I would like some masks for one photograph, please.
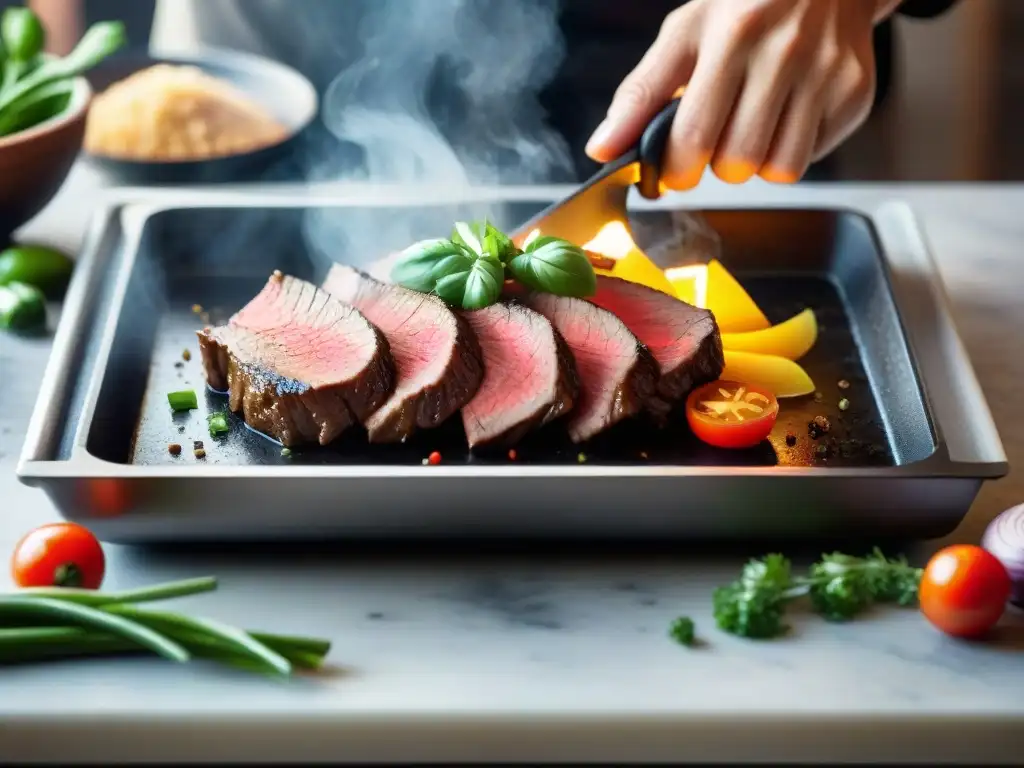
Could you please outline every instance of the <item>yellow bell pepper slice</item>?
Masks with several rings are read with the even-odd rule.
[[[795,316],[783,322],[762,330],[734,333],[722,333],[723,347],[728,350],[780,356],[792,360],[797,360],[804,356],[815,344],[818,332],[818,325],[813,311],[808,308]]]

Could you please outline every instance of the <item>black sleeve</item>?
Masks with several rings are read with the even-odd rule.
[[[947,11],[959,1],[957,0],[905,0],[899,7],[897,12],[902,15],[915,18],[932,18],[938,16]]]

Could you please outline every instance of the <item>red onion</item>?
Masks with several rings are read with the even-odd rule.
[[[1005,511],[995,518],[987,528],[982,540],[982,546],[999,560],[1006,568],[1013,584],[1010,601],[1017,606],[1024,607],[1024,503]]]

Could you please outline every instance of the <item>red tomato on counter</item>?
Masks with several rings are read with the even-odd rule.
[[[689,395],[686,405],[687,420],[693,433],[702,441],[716,447],[736,449],[754,447],[767,438],[775,424],[779,410],[779,403],[773,394],[761,388],[735,382],[719,380],[698,388]]]
[[[42,526],[26,534],[16,546],[11,563],[12,578],[19,587],[76,587],[88,589],[98,589],[103,581],[105,570],[105,557],[100,543],[88,529],[74,523],[55,523]]]
[[[1006,569],[996,557],[981,547],[970,545],[954,545],[943,549],[936,553],[925,567],[919,589],[919,604],[924,616],[937,628],[950,635],[963,638],[973,638],[984,634],[996,624],[1004,612],[1011,590],[1011,579]]]

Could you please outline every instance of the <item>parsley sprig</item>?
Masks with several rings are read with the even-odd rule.
[[[731,634],[754,639],[769,639],[785,634],[788,628],[783,617],[787,606],[798,599],[808,598],[814,611],[829,621],[845,621],[856,617],[875,603],[895,603],[902,606],[912,605],[916,600],[922,569],[909,565],[905,558],[887,558],[877,547],[869,556],[858,557],[836,552],[824,555],[811,566],[806,576],[793,577],[791,560],[778,553],[747,562],[736,581],[715,591],[713,598],[713,612],[717,627]]]

